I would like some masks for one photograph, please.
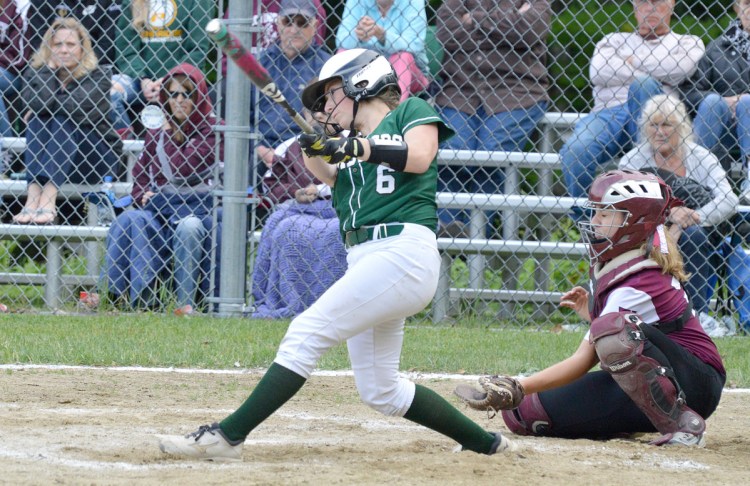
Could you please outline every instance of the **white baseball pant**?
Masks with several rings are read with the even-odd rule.
[[[348,249],[348,269],[342,278],[332,286],[308,309],[293,320],[280,346],[275,362],[306,378],[310,376],[320,357],[329,349],[346,340],[357,387],[363,402],[381,413],[403,417],[414,399],[415,385],[399,373],[405,318],[423,310],[435,294],[440,268],[440,261],[434,233],[424,226],[406,223],[400,235],[366,242]]]

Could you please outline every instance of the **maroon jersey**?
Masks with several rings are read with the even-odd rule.
[[[673,321],[681,317],[689,303],[687,295],[678,279],[670,274],[664,274],[657,263],[643,256],[641,250],[634,250],[625,253],[602,266],[592,270],[591,290],[593,295],[591,314],[592,320],[606,313],[625,311],[636,313],[648,324]],[[714,343],[701,326],[699,320],[694,311],[681,330],[665,334],[672,340],[706,363],[718,370],[722,374],[726,373],[720,356]]]

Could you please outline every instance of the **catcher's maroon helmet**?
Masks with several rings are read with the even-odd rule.
[[[675,201],[670,187],[654,174],[627,170],[616,170],[601,174],[592,183],[586,207],[595,210],[613,210],[622,212],[625,216],[623,222],[611,237],[602,237],[590,220],[578,222],[583,241],[588,244],[589,252],[592,263],[609,260],[627,251],[638,247],[654,234],[657,226],[665,222]]]

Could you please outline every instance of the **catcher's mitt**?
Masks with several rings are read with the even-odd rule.
[[[501,376],[496,375],[492,376],[480,377],[478,381],[483,390],[479,390],[469,385],[458,385],[454,391],[456,395],[470,407],[477,410],[488,411],[510,410],[519,406],[525,395],[524,389],[520,382],[514,378],[509,376]]]

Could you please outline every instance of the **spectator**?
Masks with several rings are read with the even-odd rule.
[[[249,50],[257,57],[266,49],[278,40],[279,36],[277,26],[278,15],[280,8],[280,0],[262,0],[259,4],[256,0],[252,0],[252,27],[257,28],[261,26],[262,30],[259,34],[253,33]],[[326,31],[326,13],[320,0],[312,0],[316,9],[317,29],[314,44],[323,45],[325,41]],[[221,85],[222,93],[226,93],[227,56],[222,53],[221,70]],[[218,96],[215,88],[211,94],[216,107]],[[224,18],[229,19],[229,9],[224,11]],[[222,116],[224,116],[224,103],[222,102],[220,107]]]
[[[716,154],[722,160],[726,157],[726,151],[738,145],[743,167],[747,173],[750,156],[750,77],[747,73],[750,68],[750,0],[734,0],[734,10],[738,17],[730,23],[726,31],[708,45],[705,56],[699,61],[697,71],[681,86],[684,100],[695,119],[694,125],[696,141]],[[750,201],[750,182],[744,180],[741,185],[742,197],[745,201]]]
[[[300,145],[295,136],[292,142],[281,146],[285,152],[283,156],[276,156],[264,182],[269,186],[274,181],[267,193],[278,206],[265,223],[255,262],[252,278],[252,291],[255,307],[254,318],[276,318],[293,317],[308,308],[326,290],[343,275],[347,267],[346,254],[339,231],[339,221],[332,206],[330,188],[319,181],[304,164]],[[317,123],[305,108],[306,118],[312,125]]]
[[[27,13],[29,34],[28,36],[32,49],[38,49],[44,33],[56,19],[69,17],[77,19],[88,32],[92,40],[94,51],[101,65],[113,65],[115,61],[115,25],[122,11],[119,0],[31,0]]]
[[[28,185],[28,193],[25,208],[12,219],[17,223],[52,224],[56,217],[56,199],[59,187],[65,182],[96,184],[106,175],[118,176],[120,169],[121,144],[107,116],[110,105],[107,94],[110,86],[110,74],[99,66],[86,30],[73,18],[57,19],[48,30],[24,75],[22,96],[28,107],[26,137],[27,146],[24,155]]]
[[[593,110],[576,124],[574,132],[560,151],[563,174],[569,195],[575,197],[581,197],[585,195],[599,167],[629,150],[637,134],[637,124],[643,104],[653,96],[663,91],[668,93],[695,71],[697,63],[705,51],[703,43],[697,36],[676,34],[671,31],[670,25],[675,0],[633,0],[637,31],[613,33],[607,35],[597,43],[591,62],[590,71],[594,102]]]
[[[442,69],[443,87],[434,100],[442,116],[456,131],[456,135],[442,147],[456,150],[515,151],[524,150],[538,122],[547,110],[549,81],[546,66],[546,40],[550,27],[551,9],[549,0],[509,1],[480,0],[472,3],[460,0],[446,0],[437,11],[437,37],[444,47],[445,53]],[[502,192],[503,171],[498,169],[440,167],[440,189],[456,192],[462,191],[492,193]],[[456,216],[456,212],[440,211],[441,227],[449,227]],[[447,231],[456,237],[466,219],[465,215],[460,218],[458,231]]]
[[[561,296],[560,306],[571,309],[583,320],[592,324],[572,356],[532,375],[520,378],[520,384],[526,395],[515,409],[501,412],[506,425],[515,434],[569,438],[609,439],[637,433],[656,432],[660,434],[650,445],[701,447],[705,444],[705,420],[717,409],[727,374],[716,346],[701,328],[681,284],[686,278],[679,252],[663,226],[673,199],[667,186],[654,175],[628,171],[610,171],[596,178],[590,189],[588,206],[592,211],[590,221],[580,222],[579,226],[591,259],[591,288],[575,287]],[[598,363],[602,370],[591,370]]]
[[[161,78],[174,67],[182,63],[189,63],[201,69],[205,63],[210,49],[210,41],[205,32],[205,26],[214,14],[216,6],[213,0],[175,0],[168,2],[157,2],[145,0],[123,0],[122,13],[117,21],[116,40],[116,65],[122,77],[113,85],[112,103],[116,118],[115,127],[123,132],[132,124],[127,110],[130,105],[158,102],[161,89]]]
[[[321,184],[305,166],[301,149],[297,141],[297,136],[285,141],[274,150],[264,145],[259,145],[256,149],[259,158],[267,168],[263,178],[263,192],[274,205],[290,200],[295,199],[297,191],[306,187],[311,184]],[[306,108],[303,112],[309,120],[313,120]]]
[[[425,0],[346,0],[341,21],[336,34],[336,46],[339,51],[356,48],[363,48],[373,50],[387,57],[389,61],[396,71],[401,92],[401,101],[405,100],[409,95],[420,92],[427,88],[429,81],[425,74],[429,70],[425,46],[426,25]]]
[[[297,190],[295,199],[279,206],[269,217],[264,227],[252,277],[252,292],[255,308],[252,318],[291,318],[303,312],[343,275],[347,268],[346,253],[339,231],[339,222],[331,203],[330,189],[324,185],[311,185]]]
[[[728,221],[737,211],[738,201],[717,158],[706,149],[692,141],[692,127],[684,105],[675,96],[657,95],[645,104],[639,124],[643,141],[624,156],[618,165],[621,169],[644,170],[658,170],[660,175],[674,190],[677,197],[683,198],[686,205],[672,208],[668,218],[669,230],[685,258],[685,270],[691,275],[685,284],[685,288],[692,301],[693,307],[704,323],[708,321],[708,297],[711,292],[709,281],[719,266],[717,250],[730,231]]]
[[[317,75],[323,64],[331,57],[324,47],[313,45],[317,27],[316,8],[313,0],[282,0],[277,23],[280,39],[263,52],[259,60],[260,64],[266,68],[286,99],[298,112],[302,112],[301,92],[308,82]],[[257,129],[261,136],[261,143],[270,147],[275,147],[297,134],[298,129],[285,110],[266,96],[260,96],[257,103],[258,117]],[[251,124],[255,114],[251,113]]]
[[[174,286],[178,313],[191,313],[196,306],[199,282],[204,293],[208,287],[207,271],[212,241],[208,236],[212,228],[212,197],[210,192],[216,163],[216,146],[218,142],[213,127],[216,123],[204,76],[198,68],[182,63],[167,74],[160,88],[160,102],[166,115],[163,127],[149,130],[146,134],[143,153],[133,169],[134,186],[131,194],[137,208],[120,213],[107,235],[107,248],[102,286],[114,297],[128,297],[132,307],[150,307],[158,304],[153,297],[158,278],[172,259],[174,264]],[[98,304],[98,295],[90,294],[84,304],[94,306]]]
[[[12,137],[13,133],[8,111],[4,100],[15,94],[20,87],[21,83],[20,75],[28,60],[28,47],[24,35],[24,21],[14,0],[0,0],[0,137]],[[4,172],[4,157],[0,146],[0,173]]]

